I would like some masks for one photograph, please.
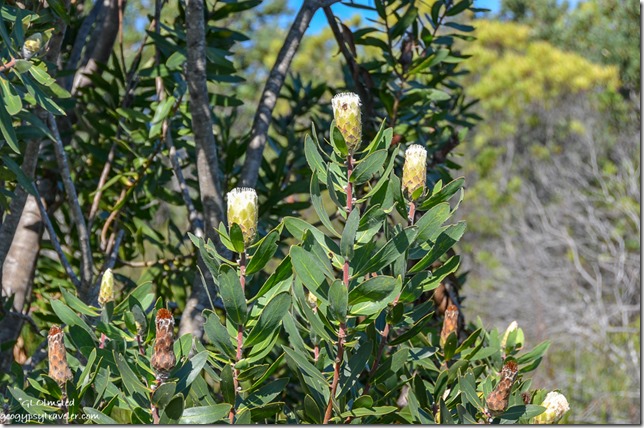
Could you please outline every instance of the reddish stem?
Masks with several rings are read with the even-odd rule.
[[[14,58],[13,57],[10,61],[2,65],[0,65],[0,72],[2,72],[11,68],[16,65],[16,59]]]
[[[346,326],[344,322],[342,322],[339,329],[338,336],[338,351],[335,363],[333,379],[331,386],[331,391],[328,404],[326,410],[324,418],[323,424],[328,424],[332,414],[333,406],[333,401],[336,393],[340,375],[340,370],[343,359],[344,351],[344,342],[346,335]]]
[[[415,221],[415,216],[416,208],[414,200],[409,203],[409,213],[408,215],[409,225],[413,225]]]
[[[238,362],[242,359],[243,353],[243,341],[244,325],[239,324],[237,330],[237,339],[236,362]],[[240,255],[239,264],[240,268],[239,272],[242,291],[245,292],[246,276],[245,278],[247,256],[244,250]],[[239,371],[236,367],[233,371],[233,380],[235,392],[236,396],[239,389],[239,383],[238,379]],[[234,423],[234,419],[236,412],[234,403],[229,414],[229,420],[231,424]]]
[[[99,349],[104,349],[105,345],[105,344],[107,337],[104,333],[101,333],[100,341],[99,345]]]
[[[353,205],[353,188],[352,184],[350,180],[353,170],[353,157],[351,152],[347,158],[347,190],[346,188],[347,194],[347,212],[350,213],[352,209]]]

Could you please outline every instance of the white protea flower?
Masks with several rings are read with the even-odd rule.
[[[34,33],[27,38],[24,43],[22,49],[22,55],[24,59],[28,60],[41,51],[43,44],[43,38],[41,33]]]
[[[362,141],[362,129],[361,112],[360,108],[361,104],[359,96],[354,93],[347,92],[335,95],[332,100],[333,112],[336,126],[340,131],[345,141],[350,152],[355,151],[360,145]]]
[[[516,331],[518,328],[518,324],[516,320],[509,325],[504,334],[501,341],[501,350],[505,349],[507,341],[509,335],[512,331]]]
[[[556,391],[552,391],[547,394],[545,399],[540,405],[546,408],[545,412],[535,417],[534,422],[537,424],[556,424],[570,408],[568,401],[564,395]]]
[[[412,199],[412,195],[420,188],[425,189],[427,169],[426,165],[427,153],[426,149],[422,146],[417,144],[413,144],[405,151],[405,160],[403,168],[402,187],[403,192],[407,198]]]
[[[258,214],[258,200],[256,191],[251,188],[235,188],[227,194],[228,203],[227,206],[227,213],[229,229],[234,224],[238,224],[242,230],[245,246],[252,244],[257,232]]]
[[[99,305],[103,307],[107,302],[114,301],[114,279],[112,271],[108,268],[103,274],[99,294],[98,301]]]

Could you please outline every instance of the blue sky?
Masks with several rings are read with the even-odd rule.
[[[346,6],[340,3],[331,6],[335,15],[344,20],[349,18],[358,13],[362,13],[364,18],[376,18],[376,14]],[[314,16],[310,25],[310,29],[311,33],[317,33],[327,26],[326,18],[322,10],[319,10]],[[484,8],[489,9],[493,12],[498,11],[500,4],[500,0],[475,0],[475,6],[479,8]],[[301,4],[301,0],[288,0],[289,7],[295,12],[296,12]],[[373,5],[373,0],[367,0],[368,4]],[[360,0],[359,3],[367,3],[363,0]]]

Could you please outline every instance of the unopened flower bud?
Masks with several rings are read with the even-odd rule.
[[[444,315],[444,319],[442,328],[440,336],[440,345],[443,349],[447,340],[447,339],[452,332],[457,333],[459,311],[457,306],[450,304],[446,310]]]
[[[98,302],[101,307],[105,306],[106,302],[114,301],[114,280],[112,271],[108,268],[103,274],[99,293]]]
[[[491,416],[499,416],[504,413],[508,406],[510,394],[515,380],[518,373],[518,366],[516,362],[512,360],[505,362],[501,372],[501,379],[495,388],[486,399],[486,404],[488,412]]]
[[[534,422],[537,424],[556,424],[570,408],[566,398],[563,394],[553,391],[548,393],[541,406],[546,407],[545,412],[535,417]]]
[[[307,296],[307,301],[309,305],[312,309],[315,308],[317,308],[318,303],[318,299],[317,298],[314,294],[309,292]]]
[[[63,333],[62,329],[57,325],[52,325],[48,334],[48,350],[49,372],[49,376],[54,380],[62,387],[68,379],[72,379],[72,374],[67,362]]]
[[[22,54],[23,58],[27,60],[39,53],[42,47],[43,43],[43,39],[42,34],[38,32],[33,34],[26,39],[23,45],[22,50]]]
[[[506,346],[508,337],[509,335],[512,331],[516,331],[518,327],[518,325],[517,321],[512,321],[512,322],[507,328],[502,338],[501,343],[501,350],[504,350]]]
[[[173,348],[174,342],[174,319],[171,313],[167,309],[163,308],[156,313],[156,335],[154,347],[154,352],[151,359],[151,365],[157,374],[157,379],[163,381],[167,378],[169,373],[174,367],[176,363],[176,359]]]
[[[420,145],[414,144],[405,151],[405,160],[403,168],[402,187],[403,193],[409,200],[416,199],[419,195],[413,195],[419,189],[423,189],[421,193],[425,191],[426,177],[427,171],[426,166],[427,152],[425,148]]]
[[[230,229],[233,224],[238,224],[242,231],[245,246],[251,245],[257,233],[258,213],[258,198],[255,190],[251,188],[235,188],[227,194],[228,202],[227,208],[228,224]]]
[[[361,120],[360,99],[357,94],[348,92],[338,94],[333,97],[332,102],[333,112],[336,126],[341,133],[345,141],[350,152],[352,152],[359,147],[362,141],[362,124]]]

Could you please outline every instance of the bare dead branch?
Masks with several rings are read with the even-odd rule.
[[[242,172],[241,185],[255,188],[271,121],[273,112],[281,89],[283,85],[288,71],[305,32],[308,27],[313,16],[320,7],[327,7],[340,0],[305,0],[291,26],[277,57],[276,61],[267,79],[256,113],[251,130],[251,139],[246,152],[246,156]]]
[[[79,202],[75,186],[72,180],[68,161],[58,129],[55,117],[49,112],[48,119],[48,124],[55,138],[53,142],[57,162],[67,197],[68,202],[70,206],[70,211],[79,236],[79,241],[81,252],[81,288],[80,292],[81,296],[87,296],[92,283],[93,269],[93,260],[91,247],[89,233]]]
[[[70,279],[76,288],[80,291],[82,284],[78,277],[74,272],[62,248],[46,209],[43,203],[40,194],[36,188],[36,193],[35,197],[41,216],[49,235],[51,243],[52,243],[62,265]]]

